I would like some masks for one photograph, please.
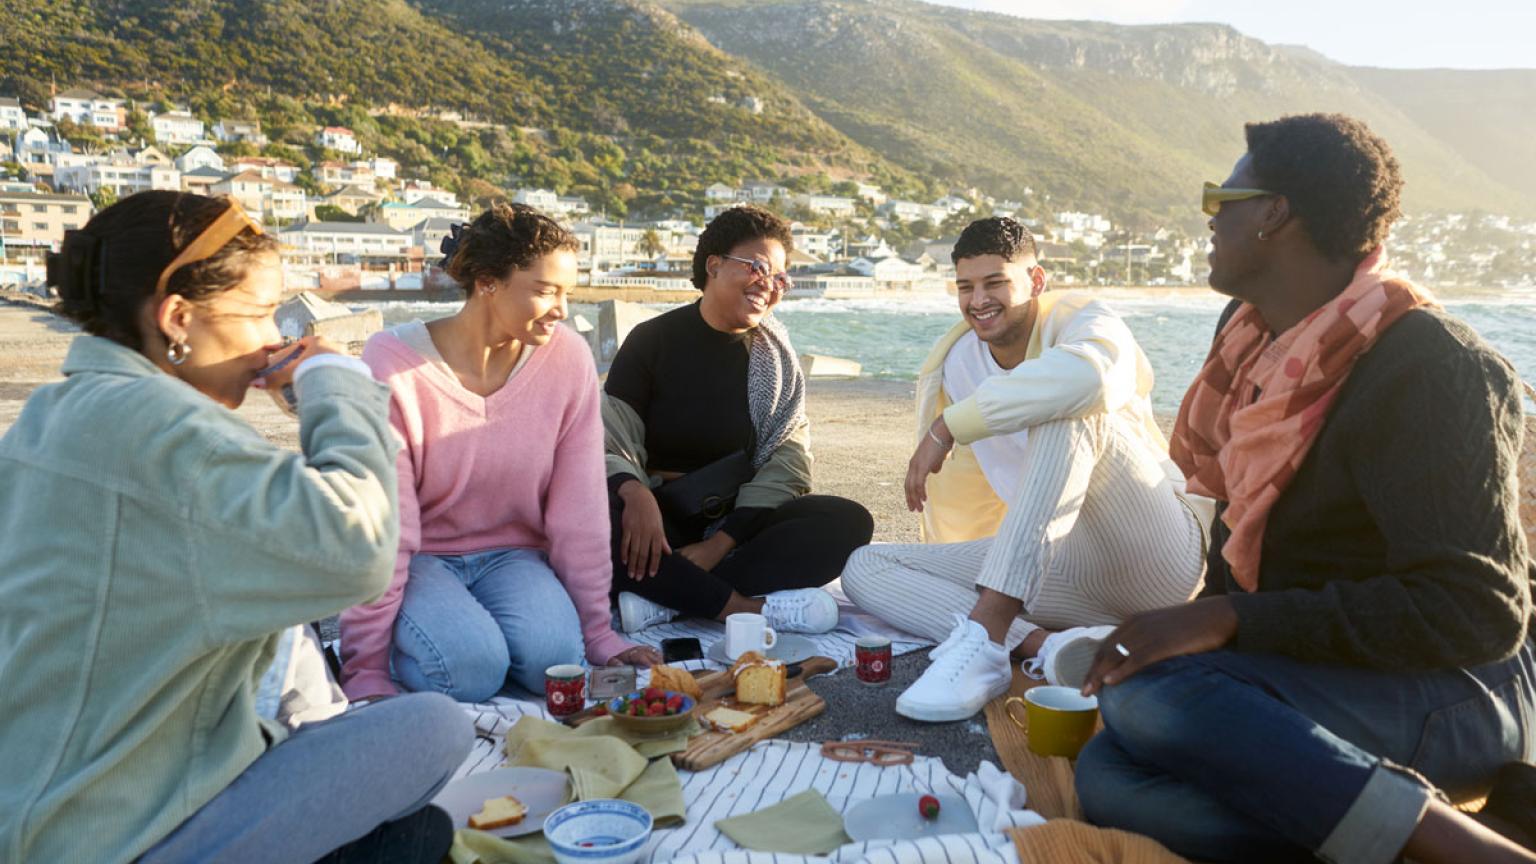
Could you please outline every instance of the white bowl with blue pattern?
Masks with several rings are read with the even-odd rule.
[[[643,807],[633,803],[615,799],[598,799],[571,803],[550,814],[543,824],[544,834],[559,864],[630,864],[637,859],[652,834],[653,818]]]

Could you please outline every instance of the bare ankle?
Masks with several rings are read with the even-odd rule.
[[[1037,628],[1028,634],[1020,645],[1013,650],[1012,655],[1018,659],[1030,659],[1037,656],[1046,638],[1058,631],[1052,631],[1041,628]]]
[[[723,623],[729,615],[741,613],[761,614],[764,606],[764,600],[760,598],[752,598],[746,597],[734,591],[721,611],[715,619]]]

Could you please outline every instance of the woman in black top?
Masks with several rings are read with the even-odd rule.
[[[604,414],[613,533],[614,591],[618,594],[623,630],[632,631],[669,620],[674,613],[721,620],[737,612],[762,612],[777,631],[824,632],[837,625],[836,602],[820,587],[838,576],[851,550],[870,542],[873,519],[860,504],[836,497],[811,495],[804,376],[785,332],[770,311],[792,285],[783,270],[792,239],[786,222],[761,208],[738,207],[719,215],[701,234],[693,265],[693,280],[703,299],[638,325],[618,351],[607,378]]]

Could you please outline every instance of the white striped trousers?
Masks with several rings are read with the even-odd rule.
[[[983,586],[1024,602],[1024,612],[1011,626],[1006,647],[1012,650],[1036,627],[1059,630],[1075,626],[1116,624],[1136,613],[1186,602],[1199,590],[1203,571],[1202,528],[1162,470],[1159,457],[1114,415],[1098,414],[1086,418],[1055,421],[1031,428],[1021,468],[1027,478],[994,537],[951,544],[884,544],[861,547],[849,560],[842,575],[842,588],[854,603],[903,630],[940,642],[953,630],[955,615],[969,616]]]

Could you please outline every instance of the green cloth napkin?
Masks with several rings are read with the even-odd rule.
[[[753,813],[717,821],[715,827],[739,845],[750,850],[783,853],[824,855],[851,841],[844,832],[842,816],[829,804],[822,794],[814,790],[807,790],[779,803]]]
[[[609,736],[618,738],[629,744],[642,756],[653,758],[686,750],[690,739],[703,732],[696,719],[690,716],[686,725],[673,734],[663,737],[634,735],[630,733],[609,716],[590,720],[574,730],[577,736]]]
[[[617,798],[643,806],[652,816],[656,829],[671,827],[684,823],[686,810],[681,782],[670,759],[664,758],[649,761],[625,741],[597,730],[585,731],[598,720],[576,730],[526,715],[509,731],[506,741],[508,764],[567,771],[571,775],[574,799]],[[542,832],[506,840],[485,832],[465,828],[457,830],[450,856],[455,864],[546,864],[555,860]],[[659,744],[657,739],[645,739],[644,744]]]

